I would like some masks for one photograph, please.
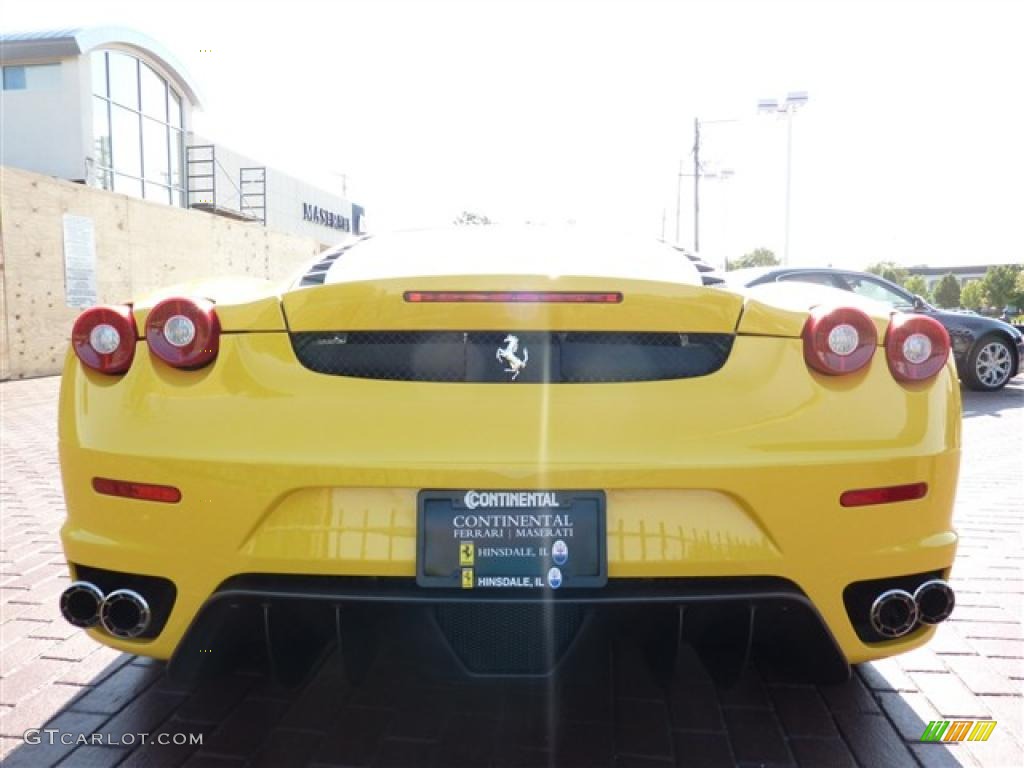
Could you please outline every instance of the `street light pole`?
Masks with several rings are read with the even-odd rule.
[[[679,163],[679,168],[677,176],[677,192],[675,216],[675,243],[678,244],[680,240],[681,202],[681,194],[682,180],[684,175],[683,170],[683,160],[681,159]]]
[[[700,147],[700,122],[698,118],[694,118],[694,137],[693,156],[694,168],[693,172],[694,182],[694,252],[699,255],[699,185],[701,174],[701,169],[699,157]]]
[[[772,112],[778,114],[785,114],[787,123],[786,181],[784,229],[784,246],[782,264],[786,266],[789,262],[790,234],[792,158],[792,118],[796,110],[808,102],[808,92],[789,92],[784,103],[780,103],[773,99],[762,99],[758,105],[758,111],[763,112]]]
[[[786,178],[785,209],[785,223],[783,264],[789,264],[790,229],[791,211],[791,189],[792,147],[792,111],[787,108],[787,155]]]

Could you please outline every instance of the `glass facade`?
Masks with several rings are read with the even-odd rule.
[[[181,98],[173,90],[169,89],[170,103],[169,101],[170,113],[170,125],[178,129],[182,129],[182,119]]]
[[[168,111],[167,106],[167,84],[160,76],[147,65],[140,62],[140,89],[142,101],[142,111],[145,115],[166,123]]]
[[[170,186],[169,159],[169,129],[166,123],[162,123],[143,116],[142,143],[144,149],[143,162],[145,168],[144,177],[147,181],[160,183],[166,186]]]
[[[109,80],[109,90],[111,100],[131,109],[138,110],[139,106],[138,65],[137,59],[124,53],[111,51],[107,53]]]
[[[113,168],[114,172],[138,178],[142,176],[141,148],[140,135],[140,114],[112,103],[111,108],[111,125]]]
[[[94,145],[93,154],[95,162],[99,167],[112,168],[111,141],[109,106],[105,99],[94,97],[93,102],[93,137]]]
[[[146,63],[124,52],[99,50],[90,53],[93,91],[93,136],[96,186],[165,204],[184,205],[184,193],[182,117],[182,99],[170,84]]]

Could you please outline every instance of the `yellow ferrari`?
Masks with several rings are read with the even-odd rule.
[[[90,307],[75,322],[60,398],[60,456],[68,515],[61,534],[73,582],[59,600],[64,618],[115,649],[171,660],[171,670],[189,675],[255,637],[274,667],[339,640],[350,664],[379,611],[422,611],[459,665],[472,674],[547,674],[572,652],[582,631],[598,616],[659,617],[653,626],[700,649],[736,648],[738,658],[793,649],[818,679],[842,678],[852,664],[908,651],[926,642],[955,605],[947,580],[958,538],[950,525],[959,463],[960,401],[947,333],[939,323],[819,286],[771,285],[737,291],[705,285],[692,262],[665,243],[563,230],[468,227],[367,237],[334,249],[287,283],[227,279],[178,286],[130,305]]]

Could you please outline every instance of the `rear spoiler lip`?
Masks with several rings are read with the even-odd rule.
[[[291,290],[280,296],[287,327],[294,331],[363,330],[511,330],[629,330],[720,333],[732,332],[741,313],[744,297],[697,282],[687,283],[590,276],[511,275],[452,276],[429,275],[379,280],[337,282]]]

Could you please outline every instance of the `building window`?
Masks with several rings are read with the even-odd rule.
[[[108,190],[108,191],[113,189],[113,175],[111,171],[107,169],[97,169],[95,173],[95,180],[93,185],[101,189]]]
[[[147,182],[145,185],[145,198],[148,200],[154,200],[166,204],[170,204],[170,191],[168,187]]]
[[[141,126],[139,113],[127,109],[112,103],[111,107],[112,149],[113,167],[115,171],[138,178],[142,176],[141,144],[140,137]]]
[[[9,66],[3,67],[3,87],[4,91],[25,90],[52,90],[60,87],[60,63],[52,64]]]
[[[148,66],[144,64],[140,64],[142,108],[144,114],[165,123],[167,122],[167,83]]]
[[[131,196],[139,198],[143,198],[142,188],[142,182],[137,179],[121,174],[114,173],[114,191]]]
[[[167,81],[145,62],[123,51],[92,51],[91,60],[93,99],[94,185],[160,203],[184,206],[184,178],[182,172],[182,98]]]
[[[107,168],[112,168],[110,118],[109,112],[110,108],[109,102],[103,99],[94,97],[93,102],[93,155],[95,164]]]
[[[137,111],[139,107],[138,60],[126,54],[112,51],[108,53],[109,87],[111,100],[120,105]]]
[[[170,185],[169,165],[168,126],[149,118],[143,118],[143,139],[145,172],[144,176],[146,180]]]
[[[170,158],[171,186],[175,188],[183,188],[184,184],[182,172],[182,158],[184,153],[183,146],[183,137],[181,132],[172,128],[170,131]]]
[[[170,103],[169,105],[170,117],[169,123],[174,127],[180,129],[182,128],[182,104],[181,99],[173,90],[169,89]]]

